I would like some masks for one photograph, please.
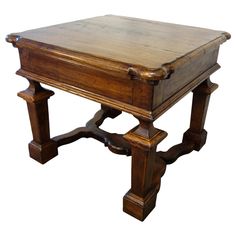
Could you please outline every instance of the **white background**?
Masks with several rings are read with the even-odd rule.
[[[146,235],[150,234],[163,235],[197,235],[236,235],[236,194],[235,113],[236,83],[235,72],[235,55],[236,51],[235,36],[235,8],[232,1],[191,1],[187,0],[171,1],[111,1],[106,0],[94,1],[51,1],[47,0],[35,1],[12,1],[0,0],[0,7],[0,144],[0,236],[85,235]],[[221,47],[219,59],[222,68],[212,76],[212,80],[220,85],[219,89],[213,94],[205,127],[208,132],[208,142],[199,153],[195,152],[183,157],[167,168],[157,200],[156,208],[143,223],[122,212],[122,197],[130,187],[130,157],[115,155],[107,150],[101,143],[91,139],[83,139],[59,149],[59,156],[44,165],[38,163],[28,157],[27,143],[31,140],[31,131],[25,102],[16,96],[17,92],[26,88],[28,84],[25,79],[13,74],[20,67],[17,50],[5,42],[5,36],[10,33],[105,14],[116,14],[222,30],[230,32],[233,38]],[[52,136],[68,131],[85,123],[100,106],[96,103],[53,89],[56,94],[49,100]],[[170,134],[159,147],[164,150],[181,140],[182,133],[188,128],[191,102],[190,94],[154,123],[156,127],[166,130]],[[107,120],[102,127],[113,132],[126,132],[138,123],[130,114],[124,114],[115,120]]]

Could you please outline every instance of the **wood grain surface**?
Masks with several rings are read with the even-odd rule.
[[[72,51],[81,54],[89,55],[97,58],[101,58],[112,61],[124,63],[132,70],[134,66],[134,73],[139,71],[138,67],[142,68],[141,74],[149,73],[163,67],[161,66],[171,63],[191,57],[191,53],[197,49],[203,47],[209,47],[214,43],[219,44],[227,40],[231,36],[227,33],[222,31],[218,31],[200,28],[160,22],[120,16],[106,15],[52,26],[26,31],[16,35],[20,44],[20,39],[25,39],[42,43],[41,47],[46,47],[48,45],[61,49]],[[147,77],[152,75],[147,74]]]
[[[73,142],[83,137],[92,137],[103,143],[114,153],[132,155],[131,182],[131,188],[125,195],[123,199],[123,211],[143,221],[155,206],[157,194],[159,190],[162,176],[165,172],[166,165],[175,162],[179,157],[195,150],[198,151],[206,144],[207,132],[204,127],[210,95],[218,86],[210,81],[209,76],[221,67],[217,62],[220,44],[230,38],[230,34],[225,32],[193,27],[125,17],[107,15],[23,32],[18,34],[9,34],[6,40],[19,49],[21,67],[16,74],[26,77],[30,83],[29,88],[17,94],[27,102],[33,137],[29,145],[30,156],[41,163],[45,163],[57,155],[60,146]],[[102,107],[86,125],[64,134],[51,138],[49,126],[48,105],[47,101],[54,93],[41,87],[40,82],[89,99],[101,103]],[[153,122],[184,96],[193,90],[193,97],[190,127],[184,134],[182,142],[165,151],[156,151],[157,145],[167,136],[167,132],[153,127]],[[139,124],[124,135],[122,134],[110,133],[98,128],[107,117],[116,118],[122,111],[129,112],[138,119]]]

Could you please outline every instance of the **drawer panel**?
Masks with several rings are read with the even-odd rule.
[[[130,104],[132,104],[132,93],[133,81],[129,80],[120,79],[97,69],[87,66],[81,65],[75,62],[62,60],[60,58],[56,58],[52,56],[46,55],[26,49],[20,49],[21,68],[25,70],[36,74],[42,76],[70,85],[83,89],[87,91],[102,95],[106,97]]]

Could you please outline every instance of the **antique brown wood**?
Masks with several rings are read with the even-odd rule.
[[[157,144],[161,142],[168,134],[164,131],[154,128],[153,122],[140,120],[140,125],[128,132],[124,137],[124,138],[130,142],[131,146],[132,159],[131,188],[129,192],[124,196],[123,203],[123,210],[131,215],[143,221],[145,218],[155,206],[157,192],[158,192],[160,184],[160,179],[161,177],[158,170],[154,169],[155,165],[155,161],[160,162],[160,160],[154,160],[160,158],[154,154],[156,154],[156,148]]]
[[[28,109],[31,126],[33,136],[33,140],[29,144],[29,148],[30,156],[41,163],[45,163],[58,154],[57,149],[56,142],[50,139],[49,125],[48,108],[47,99],[55,93],[51,91],[43,88],[37,81],[29,80],[30,84],[28,88],[24,91],[18,92],[18,96],[26,100]]]
[[[109,133],[103,130],[98,128],[103,122],[106,118],[111,117],[109,118],[114,118],[121,114],[121,112],[117,110],[102,105],[101,110],[98,111],[92,119],[88,122],[87,121],[86,127],[81,127],[74,130],[70,132],[53,138],[53,140],[57,143],[57,147],[73,142],[83,137],[87,138],[91,137],[99,141],[104,143],[104,145],[108,147],[111,151],[117,154],[126,154],[127,156],[131,155],[131,149],[129,143],[127,142],[123,139],[123,135],[114,133]]]
[[[27,78],[31,84],[28,89],[17,94],[27,102],[33,137],[33,141],[29,145],[30,156],[41,163],[46,162],[57,155],[59,146],[73,142],[83,137],[92,137],[103,143],[113,152],[119,154],[132,155],[131,188],[123,198],[123,210],[138,219],[143,220],[155,206],[157,193],[159,191],[161,178],[166,169],[166,164],[171,164],[181,156],[194,150],[199,151],[206,142],[207,133],[204,126],[210,95],[217,88],[216,84],[210,82],[209,76],[220,68],[217,61],[220,44],[230,38],[230,33],[194,27],[117,16],[108,15],[12,34],[5,39],[19,49],[21,67],[16,73]],[[48,106],[47,101],[53,92],[42,88],[40,82],[92,100],[102,104],[101,110],[83,127],[78,128],[68,133],[51,138],[49,128]],[[154,121],[190,91],[193,91],[193,98],[190,128],[184,133],[182,143],[174,146],[165,152],[160,151],[156,152],[157,145],[166,137],[167,133],[153,126]],[[139,125],[124,135],[106,132],[99,127],[107,117],[115,118],[123,111],[132,114],[139,120]]]

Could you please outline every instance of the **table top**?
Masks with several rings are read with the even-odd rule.
[[[226,32],[188,26],[139,19],[120,16],[107,15],[52,26],[30,30],[20,33],[8,36],[7,41],[23,39],[41,43],[40,47],[46,47],[53,46],[54,48],[66,50],[69,52],[91,56],[96,58],[114,62],[118,62],[126,64],[133,68],[145,68],[145,70],[157,70],[167,64],[175,63],[184,59],[190,59],[192,54],[197,50],[204,50],[208,47],[212,47],[214,44],[218,45],[230,38],[230,35]]]
[[[19,49],[21,67],[16,73],[31,80],[46,84],[90,99],[148,120],[153,120],[162,114],[186,94],[209,77],[212,73],[218,69],[217,59],[220,44],[230,38],[230,34],[225,32],[193,27],[118,16],[107,15],[68,23],[51,26],[8,35],[6,40]]]

